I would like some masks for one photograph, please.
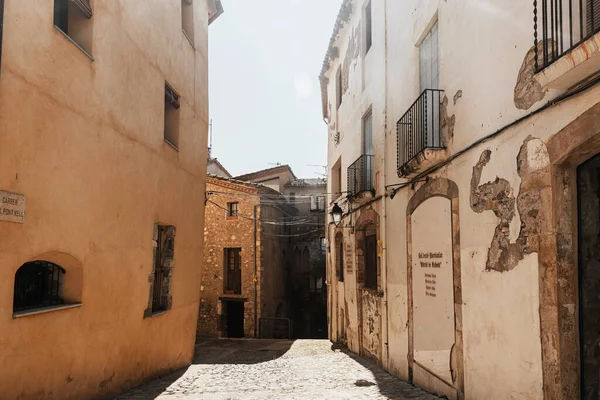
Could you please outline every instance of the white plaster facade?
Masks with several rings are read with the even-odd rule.
[[[561,259],[557,205],[573,193],[559,192],[556,176],[562,171],[571,176],[578,164],[595,154],[591,149],[586,152],[583,138],[571,146],[560,146],[560,133],[572,128],[578,138],[586,122],[579,117],[595,110],[600,89],[597,85],[576,92],[547,82],[562,82],[559,74],[568,74],[570,84],[577,84],[599,69],[573,70],[586,61],[567,62],[581,53],[593,58],[596,53],[578,48],[534,77],[522,68],[533,43],[532,2],[496,0],[450,2],[438,0],[372,0],[372,48],[365,54],[365,8],[370,0],[345,0],[341,10],[321,76],[324,115],[329,125],[328,140],[329,192],[336,192],[334,167],[341,158],[341,192],[347,191],[347,167],[363,153],[361,119],[370,108],[373,113],[374,199],[349,202],[344,196],[330,199],[330,211],[335,201],[343,208],[345,215],[340,225],[328,224],[328,269],[330,338],[346,344],[352,351],[374,356],[390,373],[448,398],[485,399],[569,399],[579,390],[579,367],[567,363],[553,341],[561,342],[577,335],[577,326],[566,328],[560,319],[563,312],[576,319],[576,304],[565,300],[564,310],[544,296],[539,287],[555,278],[556,266],[546,269],[541,253],[550,242],[554,259]],[[449,360],[454,376],[449,383],[411,361],[412,301],[409,294],[410,215],[407,211],[419,190],[438,180],[448,180],[458,187],[452,210],[456,215],[454,251],[460,273],[454,283],[461,300],[455,304],[457,346],[460,338],[460,361],[455,351]],[[419,45],[435,23],[438,29],[439,85],[448,104],[441,108],[442,129],[446,129],[446,155],[437,161],[455,158],[428,174],[412,176],[397,176],[397,122],[419,96]],[[502,272],[485,267],[500,219],[490,208],[476,212],[472,203],[472,176],[483,151],[491,150],[491,158],[483,170],[479,185],[499,179],[508,182],[510,196],[517,197],[527,183],[522,170],[548,173],[548,192],[540,185],[533,205],[548,217],[546,222],[535,222],[540,246],[520,254],[514,268]],[[371,301],[361,300],[369,292],[356,282],[359,253],[355,237],[361,214],[370,207],[379,215],[378,292]],[[341,283],[336,273],[336,232],[343,232],[345,263],[352,262]],[[522,228],[519,205],[513,204],[514,217],[509,218],[509,243],[517,243]],[[517,82],[524,79],[530,83],[525,93],[538,95],[525,106],[515,99]],[[343,87],[348,82],[340,107],[336,107],[337,68],[341,68]],[[598,127],[590,121],[585,140],[596,137]],[[518,170],[517,159],[523,146],[527,149],[524,164]],[[561,286],[560,265],[553,285]],[[432,229],[430,240],[434,246],[438,233]],[[564,256],[576,261],[575,250]],[[576,282],[576,276],[567,276],[568,283]],[[597,40],[597,35],[588,40],[592,47]],[[350,65],[344,73],[344,62]]]

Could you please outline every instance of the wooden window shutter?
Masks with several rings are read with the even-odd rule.
[[[166,103],[171,105],[172,106],[176,109],[180,108],[179,96],[169,85],[165,85],[165,101]]]
[[[90,4],[90,0],[70,0],[74,5],[78,7],[83,14],[88,18],[92,18],[93,12]]]

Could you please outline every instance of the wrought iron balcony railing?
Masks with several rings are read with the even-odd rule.
[[[535,64],[537,72],[542,70],[600,30],[600,0],[534,0],[534,36]]]
[[[440,131],[440,97],[443,90],[431,89],[426,89],[421,94],[397,123],[397,163],[398,171],[401,171],[404,166],[426,149],[440,149],[444,148],[441,142]]]
[[[363,192],[372,190],[374,188],[373,183],[373,156],[364,154],[348,167],[347,175],[348,183],[348,190],[351,195],[355,195]]]

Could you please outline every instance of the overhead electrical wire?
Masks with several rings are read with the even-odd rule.
[[[313,224],[318,218],[305,218],[299,216],[297,220],[291,221],[282,220],[280,219],[276,220],[258,219],[259,222],[270,225],[281,226],[296,226],[309,225]],[[218,208],[228,212],[230,211],[228,209],[209,199],[208,198],[207,202],[212,204]],[[249,216],[239,213],[238,212],[237,216],[245,219],[255,221],[254,217]],[[323,223],[315,225],[325,225]]]

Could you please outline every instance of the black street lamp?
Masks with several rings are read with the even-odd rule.
[[[336,203],[335,202],[330,214],[332,217],[333,221],[336,225],[339,224],[342,218],[343,213],[343,209]]]

